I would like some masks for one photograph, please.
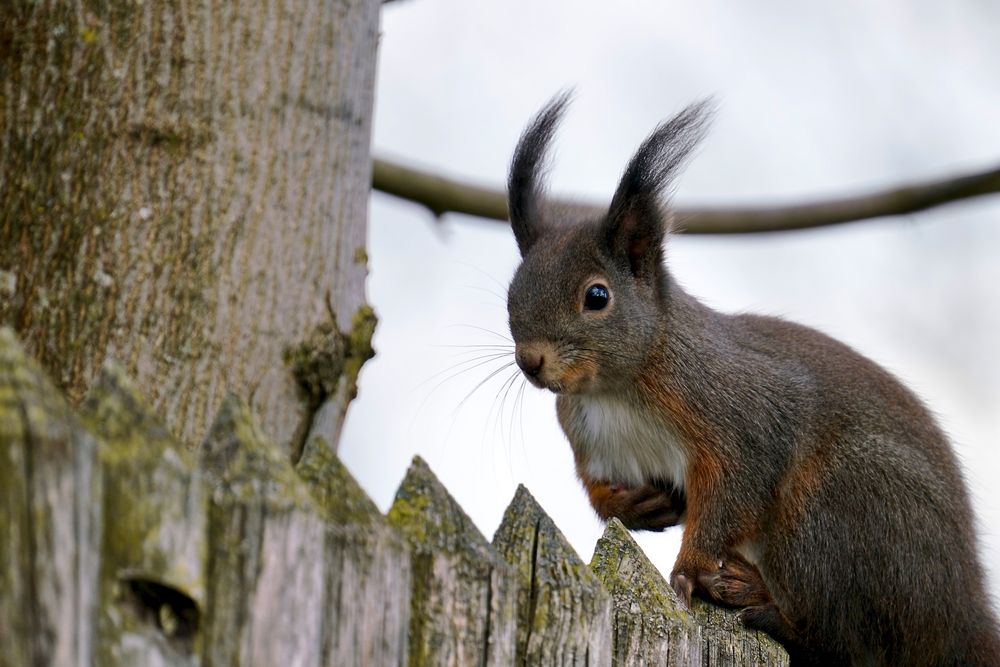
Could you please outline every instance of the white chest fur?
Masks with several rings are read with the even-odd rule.
[[[569,434],[575,446],[581,449],[587,463],[587,473],[594,478],[634,486],[653,480],[669,481],[683,489],[688,465],[687,449],[673,426],[654,412],[613,397],[585,397],[574,397],[577,406],[570,413],[569,428],[574,432]]]

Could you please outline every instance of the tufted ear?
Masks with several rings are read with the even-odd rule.
[[[626,260],[634,276],[651,275],[649,271],[657,271],[662,261],[662,246],[668,226],[663,209],[664,191],[671,183],[704,134],[711,115],[711,100],[704,100],[689,106],[670,120],[661,124],[647,137],[629,163],[618,186],[603,225],[604,239],[612,255]]]
[[[526,255],[529,249],[540,236],[544,228],[541,209],[545,188],[543,181],[545,164],[548,148],[562,114],[570,100],[571,91],[564,91],[552,99],[537,115],[522,135],[515,150],[508,175],[508,207],[511,223],[522,257]]]

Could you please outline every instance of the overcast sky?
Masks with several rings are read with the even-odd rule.
[[[499,187],[517,137],[530,118],[555,92],[572,85],[578,94],[556,139],[553,190],[593,201],[607,201],[632,150],[656,124],[692,101],[713,94],[719,107],[712,131],[675,190],[680,204],[781,203],[857,192],[910,180],[1000,164],[1000,4],[986,0],[798,2],[638,2],[411,0],[384,7],[374,137],[374,152]],[[470,390],[511,359],[499,358],[475,367],[465,345],[506,343],[505,289],[519,261],[511,232],[504,224],[451,215],[436,221],[420,207],[375,193],[370,204],[370,299],[381,318],[375,340],[378,356],[365,366],[340,447],[341,458],[384,511],[413,454],[421,454],[489,539],[518,483],[526,485],[588,562],[601,528],[574,476],[569,446],[555,422],[553,396],[516,381],[504,391],[514,367],[499,372],[466,400]],[[777,314],[818,328],[852,345],[898,375],[925,399],[953,439],[966,470],[981,526],[981,547],[996,599],[1000,592],[1000,197],[907,217],[821,230],[752,237],[675,237],[666,246],[670,269],[688,290],[719,310]],[[668,574],[680,540],[680,528],[639,540],[655,563]]]

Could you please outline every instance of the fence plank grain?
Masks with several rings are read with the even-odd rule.
[[[139,391],[116,364],[105,364],[97,381],[92,386],[81,412],[85,422],[99,437],[104,483],[104,527],[100,584],[101,598],[97,653],[98,664],[174,665],[181,667],[197,664],[195,641],[204,607],[205,538],[206,504],[204,486],[195,455],[175,440],[147,405]]]
[[[596,576],[578,556],[552,521],[522,484],[517,490],[494,537],[494,545],[515,569],[518,578],[517,645],[516,664],[547,666],[577,666],[597,667],[611,664],[611,599]]]
[[[617,667],[635,667],[652,666],[677,667],[702,664],[702,644],[701,629],[688,610],[683,607],[667,582],[651,563],[618,519],[612,519],[597,544],[590,565],[597,576],[611,594],[613,602],[613,664]]]
[[[614,598],[614,664],[623,666],[657,665],[780,666],[788,664],[788,657],[783,648],[765,635],[742,628],[735,610],[723,609],[696,599],[690,611],[682,605],[665,579],[651,563],[618,519],[612,519],[596,547],[591,566]]]
[[[702,656],[703,664],[719,667],[786,667],[789,663],[789,657],[783,647],[763,633],[748,630],[742,626],[736,611],[722,608],[699,600],[694,600],[692,606],[695,619],[702,627]]]
[[[37,364],[29,359],[9,328],[0,328],[0,537],[0,666],[53,665],[84,667],[92,664],[97,600],[96,587],[101,537],[101,478],[96,440],[84,429],[63,398]]]
[[[208,534],[210,554],[203,656],[205,667],[238,665],[266,667],[289,665],[308,667],[321,664],[322,607],[324,584],[324,547],[326,527],[322,515],[284,454],[262,434],[245,403],[231,396],[226,399],[202,448],[202,461],[212,486]]]
[[[473,665],[506,666],[514,663],[514,619],[516,584],[506,563],[482,535],[420,457],[415,457],[399,489],[388,515],[389,521],[403,533],[411,548],[413,577],[410,634],[410,667],[441,667]]]
[[[409,550],[401,536],[393,529],[322,438],[313,438],[307,445],[296,469],[328,522],[324,548],[325,560],[323,615],[322,664],[339,667],[384,666],[405,666],[407,657],[411,583]]]

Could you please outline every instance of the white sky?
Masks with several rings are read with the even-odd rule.
[[[500,186],[514,143],[528,120],[557,90],[575,85],[577,97],[557,138],[552,189],[595,201],[608,200],[627,158],[656,123],[703,95],[715,95],[720,108],[709,138],[676,189],[679,203],[776,203],[846,193],[1000,164],[1000,4],[985,0],[845,2],[835,3],[703,1],[652,2],[410,0],[384,8],[374,139],[375,153]],[[464,402],[471,389],[508,360],[497,360],[456,375],[470,348],[441,346],[505,342],[478,327],[507,336],[505,290],[519,260],[509,227],[454,215],[437,221],[417,206],[375,193],[370,210],[370,299],[380,316],[375,359],[365,366],[340,447],[341,458],[385,511],[413,454],[421,454],[489,539],[519,481],[528,487],[586,561],[601,530],[574,476],[570,449],[555,421],[553,396],[527,386],[517,402],[520,377],[507,395],[501,387],[512,371],[502,371]],[[952,437],[965,466],[981,527],[981,547],[996,599],[1000,596],[1000,244],[1000,196],[900,219],[782,235],[672,238],[667,262],[687,289],[720,310],[777,314],[821,329],[849,343],[897,374],[927,401]],[[660,569],[668,574],[680,541],[679,527],[662,534],[641,534],[640,543]]]

